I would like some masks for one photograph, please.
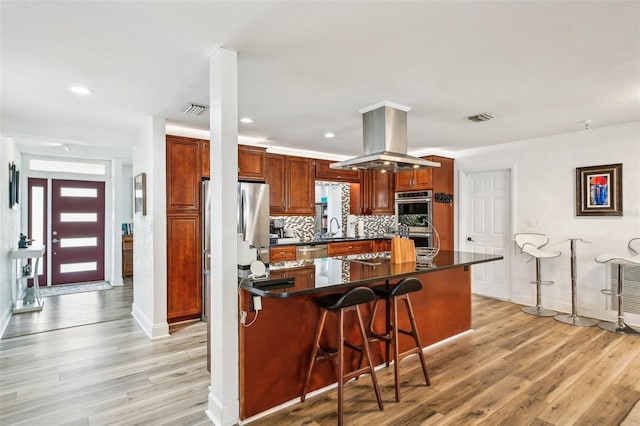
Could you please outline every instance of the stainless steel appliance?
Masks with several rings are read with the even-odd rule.
[[[202,308],[201,319],[207,322],[210,314],[210,276],[211,254],[210,231],[210,211],[211,207],[209,187],[211,182],[207,179],[202,181],[201,188],[201,222],[202,272]]]
[[[317,258],[327,257],[327,244],[318,244],[314,245],[296,246],[296,260],[305,260]]]
[[[431,189],[426,191],[404,192],[396,193],[395,200],[396,222],[399,227],[404,226],[408,228],[410,238],[414,240],[416,247],[432,247],[433,230],[432,225],[433,221],[432,214],[433,202]]]
[[[360,110],[363,115],[363,143],[364,155],[362,156],[331,164],[330,167],[334,169],[365,169],[384,170],[388,172],[394,172],[426,168],[441,167],[440,163],[430,161],[407,154],[407,113],[410,108],[385,101]]]
[[[238,182],[238,223],[237,233],[242,235],[242,240],[247,242],[253,247],[257,249],[258,260],[261,260],[265,265],[269,265],[269,232],[270,228],[269,219],[269,184],[242,182]]]

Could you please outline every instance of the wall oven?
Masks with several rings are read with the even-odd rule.
[[[414,240],[416,247],[432,247],[432,236],[433,232],[432,225],[433,221],[432,216],[432,190],[425,191],[401,192],[395,194],[396,225],[406,225],[409,230],[409,237]]]

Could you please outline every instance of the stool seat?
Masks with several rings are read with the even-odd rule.
[[[562,252],[558,251],[542,250],[529,243],[523,245],[521,249],[523,253],[524,253],[536,258],[552,258],[560,256]]]
[[[640,265],[640,256],[623,256],[616,254],[601,254],[603,255],[598,255],[595,259],[596,262],[601,263],[608,263],[625,265],[632,266],[636,265]]]
[[[617,322],[607,322],[603,321],[597,324],[599,327],[608,331],[614,332],[627,335],[633,335],[640,336],[640,332],[624,322],[624,303],[623,299],[624,293],[624,274],[625,266],[633,266],[640,265],[640,238],[632,238],[628,244],[628,248],[631,255],[607,254],[598,255],[594,260],[599,263],[616,265],[618,271],[617,288],[616,292],[610,289],[603,289],[601,292],[609,296],[616,296],[618,305]]]
[[[391,287],[387,285],[383,285],[373,286],[371,288],[375,295],[384,298],[394,297],[399,296],[413,292],[418,291],[422,289],[422,284],[420,280],[416,279],[406,279],[401,281],[397,284]]]
[[[332,311],[373,301],[375,298],[375,294],[370,288],[364,287],[358,287],[344,293],[336,293],[318,297],[315,302],[320,307]]]
[[[396,401],[400,401],[400,392],[399,363],[405,357],[412,354],[418,354],[426,384],[430,387],[430,381],[423,352],[422,346],[409,296],[410,293],[422,290],[422,283],[418,278],[411,277],[400,280],[397,284],[390,286],[389,284],[373,286],[371,288],[376,295],[380,298],[375,301],[368,327],[369,341],[379,340],[385,342],[386,352],[386,365],[389,366],[391,346],[393,349],[395,391]],[[385,333],[377,333],[373,328],[379,300],[386,300]],[[398,300],[404,301],[411,328],[411,330],[403,330],[398,327]],[[415,343],[414,347],[400,354],[398,338],[400,333],[412,337]],[[359,365],[363,362],[361,356]]]

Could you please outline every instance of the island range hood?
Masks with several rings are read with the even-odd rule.
[[[360,110],[363,115],[363,139],[364,155],[343,161],[330,164],[331,169],[346,169],[379,170],[389,172],[394,172],[427,168],[440,167],[440,163],[430,161],[407,154],[407,112],[410,108],[384,101]]]

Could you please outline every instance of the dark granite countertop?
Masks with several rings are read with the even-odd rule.
[[[326,244],[335,242],[356,241],[378,240],[385,239],[391,239],[393,235],[385,234],[376,235],[361,237],[348,237],[328,238],[324,238],[304,241],[294,242],[274,243],[270,244],[270,247],[287,246],[313,245]]]
[[[239,283],[241,288],[253,294],[273,298],[284,298],[330,290],[336,290],[347,289],[354,286],[447,269],[470,266],[474,264],[502,260],[502,256],[466,252],[450,251],[440,251],[430,262],[394,264],[390,263],[390,252],[379,252],[363,254],[274,263],[270,265],[270,269],[272,280],[259,281],[243,280]],[[283,283],[275,278],[284,275],[280,272],[294,271],[305,268],[313,269],[315,273],[315,279],[313,283],[305,282]]]

